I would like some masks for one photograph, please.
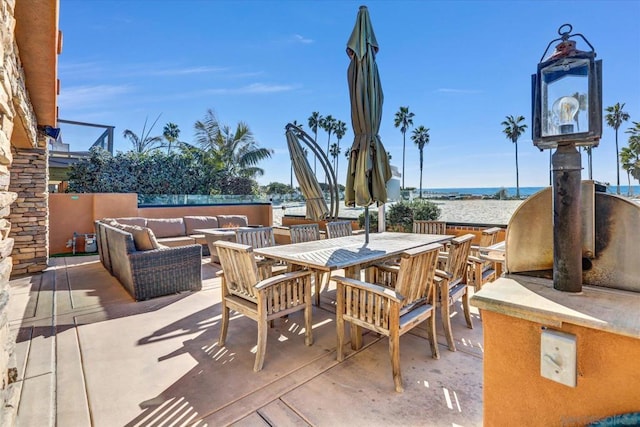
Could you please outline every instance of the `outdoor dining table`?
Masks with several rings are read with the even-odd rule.
[[[361,270],[373,264],[397,257],[406,250],[433,243],[444,243],[450,240],[455,236],[446,235],[388,232],[370,234],[368,243],[365,243],[364,236],[360,235],[355,235],[343,237],[254,249],[254,253],[261,256],[293,264],[316,271],[327,272],[344,269],[346,277],[360,279]],[[352,335],[352,348],[356,350],[362,346],[360,327],[352,326],[357,328]]]

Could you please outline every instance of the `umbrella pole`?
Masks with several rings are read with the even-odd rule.
[[[369,209],[367,205],[365,208],[365,244],[368,244],[369,242]]]

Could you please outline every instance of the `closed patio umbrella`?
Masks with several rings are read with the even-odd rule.
[[[375,203],[380,206],[386,203],[387,198],[386,183],[392,176],[387,153],[378,134],[382,115],[383,94],[375,58],[378,46],[366,6],[361,6],[358,13],[355,26],[347,44],[347,53],[351,60],[347,71],[351,108],[352,127],[355,135],[348,164],[345,200],[346,206],[365,206],[366,240],[368,243],[368,206]]]
[[[319,220],[326,218],[329,212],[322,190],[309,164],[296,135],[293,130],[286,130],[287,143],[295,175],[301,190],[306,200],[306,219]]]

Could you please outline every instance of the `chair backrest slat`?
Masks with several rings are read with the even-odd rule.
[[[229,293],[238,295],[244,298],[256,300],[257,296],[254,286],[258,281],[258,270],[253,251],[251,246],[231,242],[219,241],[215,243],[220,261],[224,274],[224,281]]]
[[[326,224],[327,238],[331,239],[340,237],[351,236],[353,233],[351,221],[336,221],[334,222],[330,222]]]
[[[446,221],[424,220],[414,220],[413,225],[413,233],[424,234],[446,234]]]
[[[498,227],[492,227],[482,230],[480,238],[480,247],[487,247],[499,242],[498,241],[498,234],[502,229]]]
[[[402,306],[408,306],[422,300],[432,302],[435,270],[437,265],[439,252],[443,245],[435,244],[429,244],[403,253],[401,257],[397,279],[394,289],[404,297]]]
[[[236,230],[236,242],[242,244],[250,246],[254,248],[259,248],[275,246],[275,239],[272,227],[255,227],[257,228],[241,229]]]
[[[290,228],[291,243],[297,243],[320,240],[320,235],[319,228],[318,224],[310,224],[292,225]]]
[[[449,279],[450,286],[454,285],[461,282],[466,283],[467,273],[467,261],[470,253],[471,243],[475,236],[472,234],[465,234],[465,235],[457,237],[451,240],[448,249],[448,256],[444,270],[453,276]]]

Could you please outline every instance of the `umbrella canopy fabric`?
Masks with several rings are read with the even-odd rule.
[[[348,165],[345,198],[345,206],[368,206],[376,202],[378,206],[385,204],[387,199],[386,183],[392,176],[387,153],[378,134],[382,115],[383,94],[375,58],[378,46],[366,6],[360,6],[355,26],[347,44],[347,53],[351,59],[347,73],[350,97],[352,125],[355,136]]]
[[[301,190],[306,200],[306,218],[313,220],[320,220],[327,217],[329,211],[320,186],[309,164],[296,135],[293,130],[286,130],[287,143],[295,175]]]

